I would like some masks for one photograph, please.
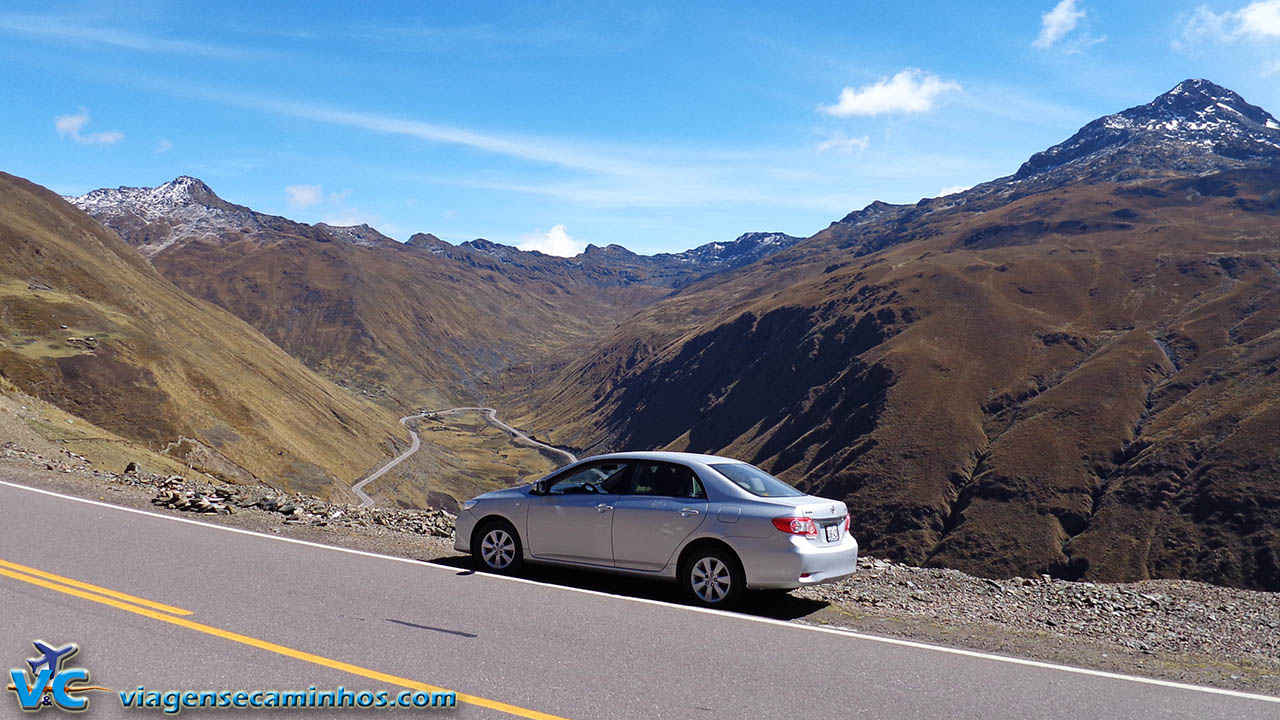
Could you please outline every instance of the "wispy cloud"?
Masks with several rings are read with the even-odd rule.
[[[405,172],[383,167],[367,169],[412,182],[550,198],[577,208],[618,209],[732,208],[746,205],[825,213],[848,212],[854,187],[885,181],[901,183],[917,178],[921,166],[948,177],[980,175],[991,170],[989,158],[927,155],[907,149],[891,154],[887,147],[874,157],[857,150],[855,175],[848,153],[831,152],[815,153],[815,145],[789,145],[728,150],[703,143],[643,145],[541,135],[490,133],[419,120],[330,106],[303,100],[272,98],[170,84],[147,83],[150,89],[201,101],[314,122],[459,146],[529,163],[534,167],[507,167],[502,170],[440,173]],[[863,138],[854,137],[845,145],[856,151]]]
[[[210,92],[185,88],[173,88],[174,92],[221,104],[322,123],[414,138],[427,141],[462,146],[522,160],[580,170],[619,175],[644,174],[648,168],[646,163],[609,154],[601,149],[591,149],[582,144],[563,143],[551,138],[491,134],[439,124],[374,113],[341,109],[321,104],[273,99],[249,95]]]
[[[1241,40],[1262,41],[1280,38],[1280,0],[1261,0],[1232,11],[1217,13],[1205,6],[1199,6],[1188,18],[1183,31],[1182,43],[1175,42],[1175,47],[1193,43],[1202,40],[1228,43]]]
[[[835,105],[820,106],[820,112],[837,117],[871,116],[895,112],[926,112],[933,109],[938,98],[945,93],[961,90],[960,85],[919,69],[909,68],[896,73],[892,78],[882,78],[876,82],[859,88],[845,87],[841,92]]]
[[[154,149],[154,153],[163,153],[171,151],[174,147],[173,141],[166,138],[160,138],[157,143]]]
[[[585,248],[585,243],[577,240],[570,236],[565,224],[557,224],[545,233],[540,230],[525,236],[518,246],[520,250],[541,252],[550,255],[565,257],[572,257],[582,252]]]
[[[938,192],[938,196],[941,197],[962,192],[969,189],[972,186],[962,185],[953,185],[942,188]]]
[[[835,151],[833,152],[851,153],[857,150],[864,150],[870,145],[869,136],[847,137],[842,134],[838,134],[816,144],[815,148],[819,153]]]
[[[123,132],[117,131],[108,131],[83,134],[82,130],[90,120],[90,115],[86,108],[81,107],[78,113],[58,116],[54,118],[54,126],[60,136],[67,137],[80,144],[114,144],[122,141],[125,137]]]
[[[1054,8],[1042,15],[1042,28],[1032,46],[1041,49],[1047,49],[1051,47],[1076,28],[1080,20],[1084,18],[1086,14],[1083,10],[1077,9],[1075,0],[1060,0]]]
[[[1095,36],[1082,31],[1068,42],[1064,42],[1081,24],[1088,14],[1084,8],[1077,6],[1076,0],[1061,0],[1050,10],[1042,14],[1042,24],[1040,32],[1032,44],[1036,49],[1047,50],[1058,45],[1067,54],[1077,53],[1089,47],[1106,41],[1106,36]]]
[[[44,40],[96,45],[147,53],[174,54],[223,59],[245,59],[260,58],[270,53],[255,49],[228,47],[186,40],[181,40],[92,24],[85,24],[84,18],[50,15],[0,14],[0,33],[17,35]]]
[[[285,187],[285,192],[289,206],[296,208],[304,208],[313,206],[319,204],[323,198],[323,191],[321,185],[293,185]]]

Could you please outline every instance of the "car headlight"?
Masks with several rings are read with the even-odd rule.
[[[477,500],[471,499],[464,502],[461,507],[462,511],[466,511],[470,510],[477,505]]]

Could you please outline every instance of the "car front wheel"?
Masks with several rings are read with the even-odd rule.
[[[477,542],[473,543],[473,556],[480,569],[496,573],[507,574],[512,573],[519,569],[523,560],[520,540],[514,528],[506,521],[492,521],[484,525],[477,533]]]
[[[745,589],[745,576],[737,559],[731,552],[718,548],[709,548],[693,552],[685,561],[681,575],[681,583],[685,593],[692,602],[703,607],[728,608],[737,604]]]

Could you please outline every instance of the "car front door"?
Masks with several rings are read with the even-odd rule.
[[[624,481],[630,468],[625,461],[603,461],[572,469],[548,481],[547,494],[531,497],[527,518],[526,539],[530,553],[533,557],[608,566],[613,566],[612,533],[613,511],[618,498],[618,484]]]
[[[623,487],[623,491],[616,503],[612,528],[614,563],[619,568],[656,571],[662,569],[670,560],[678,547],[706,518],[708,503],[702,484],[691,468],[675,463],[638,461]]]

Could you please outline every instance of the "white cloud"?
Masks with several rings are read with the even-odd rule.
[[[83,106],[76,114],[56,116],[54,120],[55,128],[60,136],[68,137],[78,143],[85,144],[114,144],[124,140],[124,134],[119,131],[110,131],[85,134],[81,132],[90,119],[90,114]]]
[[[520,250],[529,251],[538,251],[550,255],[565,257],[570,257],[580,254],[585,248],[585,243],[578,241],[569,235],[564,224],[557,224],[548,231],[544,233],[540,230],[535,233],[524,236],[523,241],[517,246]]]
[[[941,197],[958,193],[970,189],[971,186],[963,185],[954,185],[945,187],[939,190],[938,197]]]
[[[652,169],[643,157],[632,158],[610,153],[610,149],[576,143],[565,143],[549,137],[483,133],[469,129],[358,111],[340,109],[311,103],[283,101],[273,98],[221,93],[171,86],[171,92],[212,102],[322,123],[414,138],[427,141],[468,147],[499,155],[573,169],[612,175],[644,175]]]
[[[154,152],[159,153],[167,152],[173,149],[174,145],[172,141],[165,138],[160,138],[157,143]]]
[[[1086,14],[1085,10],[1077,9],[1075,0],[1060,0],[1056,6],[1048,12],[1042,14],[1042,27],[1037,39],[1033,42],[1033,46],[1039,49],[1048,49],[1061,40],[1076,27]]]
[[[258,59],[268,56],[264,51],[223,47],[180,40],[176,40],[102,27],[95,24],[81,24],[79,17],[68,15],[44,15],[5,13],[0,15],[0,33],[13,34],[58,41],[101,45],[140,52],[180,54],[228,59]]]
[[[1232,42],[1243,39],[1252,40],[1267,40],[1280,38],[1280,0],[1260,0],[1234,11],[1216,13],[1204,6],[1199,6],[1189,19],[1183,33],[1183,40],[1189,42],[1203,38],[1221,42]]]
[[[841,134],[818,143],[815,148],[819,152],[824,152],[833,151],[846,153],[850,153],[856,150],[865,150],[869,145],[869,136],[853,137],[847,137]]]
[[[1252,3],[1236,13],[1239,25],[1239,30],[1245,35],[1256,39],[1280,37],[1280,0],[1265,0]]]
[[[285,188],[288,203],[291,207],[298,208],[303,208],[313,206],[319,204],[323,198],[323,193],[321,185],[292,185]]]
[[[941,94],[962,89],[957,83],[943,80],[936,76],[918,69],[908,68],[897,73],[891,78],[882,78],[877,82],[858,89],[846,87],[842,90],[835,105],[819,107],[821,111],[832,116],[845,117],[860,115],[871,116],[892,112],[923,112],[932,110],[937,99]]]

